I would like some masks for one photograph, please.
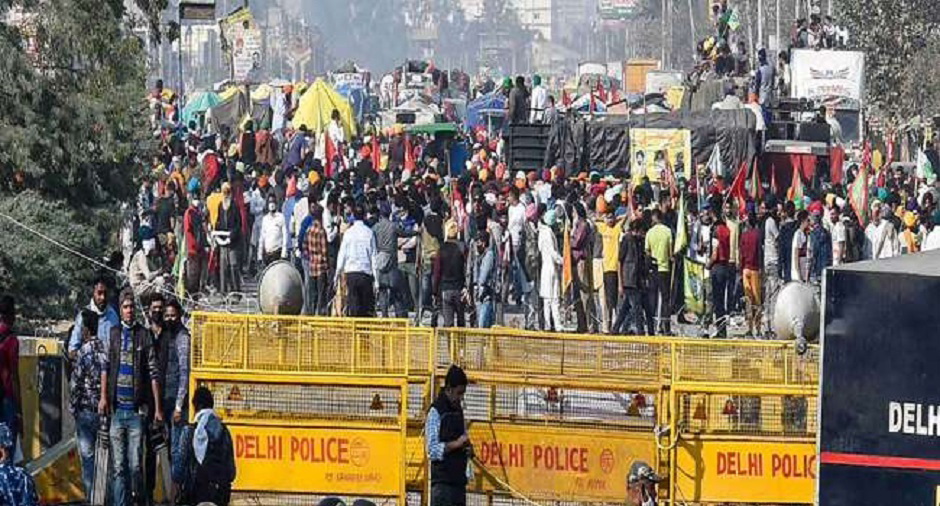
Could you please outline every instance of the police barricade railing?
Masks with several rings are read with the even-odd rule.
[[[215,408],[231,431],[235,450],[237,476],[233,488],[233,504],[263,504],[265,497],[279,497],[284,505],[286,496],[309,505],[314,497],[380,498],[379,503],[405,504],[405,478],[408,389],[407,379],[386,377],[291,376],[280,374],[252,374],[197,371],[192,372],[190,388],[206,387],[214,394]]]
[[[355,374],[429,377],[432,365],[433,329],[411,327],[405,319],[383,319],[245,315],[197,312],[192,316],[192,365],[196,369],[228,371],[315,374]]]
[[[488,329],[443,329],[438,331],[436,339],[438,372],[442,372],[450,363],[456,363],[468,370],[483,374],[488,378],[515,382],[522,378],[551,378],[558,387],[567,384],[578,386],[590,385],[596,387],[621,385],[627,387],[644,386],[654,390],[669,380],[671,362],[669,342],[654,338],[548,333],[502,328]]]
[[[467,376],[470,381],[464,399],[464,412],[474,450],[473,475],[468,486],[471,501],[499,497],[499,504],[518,498],[522,501],[581,503],[623,503],[626,478],[632,464],[639,459],[657,467],[663,454],[658,449],[652,432],[666,414],[660,407],[664,397],[661,389],[602,387],[590,383],[561,385],[546,378],[527,377],[511,381],[470,369]],[[442,386],[442,378],[437,376],[438,386]]]
[[[670,422],[671,443],[669,497],[680,503],[755,503],[759,504],[812,503],[815,489],[818,398],[819,348],[813,345],[804,355],[796,354],[793,342],[726,342],[678,342],[674,349],[674,375],[671,389],[673,417]]]

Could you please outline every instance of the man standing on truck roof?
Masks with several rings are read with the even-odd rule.
[[[425,428],[426,449],[431,465],[431,506],[464,506],[466,502],[466,486],[468,482],[468,463],[472,455],[472,447],[467,432],[462,405],[468,382],[467,376],[459,366],[452,365],[446,374],[444,387],[440,392],[429,411]]]

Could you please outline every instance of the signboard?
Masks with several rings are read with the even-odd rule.
[[[567,501],[594,501],[623,502],[626,492],[626,478],[633,461],[642,460],[655,467],[657,451],[654,440],[650,434],[631,434],[623,432],[570,429],[554,429],[543,426],[529,427],[518,425],[473,423],[470,428],[470,438],[474,445],[475,454],[487,469],[501,480],[528,496],[562,498]],[[498,490],[499,486],[477,469],[471,488],[477,491]]]
[[[865,58],[864,52],[824,50],[797,50],[792,51],[791,64],[792,92],[793,98],[803,98],[821,101],[839,108],[859,109],[864,94]]]
[[[677,480],[678,496],[689,502],[771,503],[775,504],[794,503],[813,503],[815,491],[817,462],[815,443],[777,443],[705,441],[689,439],[681,441],[677,449]]]
[[[180,2],[179,6],[180,12],[180,19],[190,21],[215,21],[215,0],[185,0]]]
[[[634,17],[640,12],[641,8],[640,0],[599,0],[598,8],[599,17],[603,20],[622,20]]]
[[[393,431],[318,429],[262,427],[230,425],[235,452],[237,474],[234,490],[297,493],[324,493],[342,495],[362,495],[399,496],[404,485],[401,465],[405,459],[402,434]]]
[[[362,73],[335,73],[333,76],[334,87],[349,86],[355,86],[362,87],[365,83],[365,75]]]
[[[254,20],[250,10],[243,8],[233,13],[221,22],[222,34],[227,43],[228,50],[231,55],[234,81],[248,81],[250,72],[261,69],[262,47],[262,35]]]
[[[639,128],[630,130],[631,174],[638,178],[645,174],[651,182],[660,182],[668,166],[672,167],[676,175],[684,175],[687,180],[691,178],[692,160],[690,131],[683,129],[648,129]]]
[[[824,344],[820,404],[820,471],[818,505],[823,506],[846,506],[862,504],[936,505],[936,488],[940,483],[940,395],[936,389],[940,378],[940,341],[934,338],[940,325],[940,314],[936,310],[940,289],[940,252],[930,251],[916,255],[907,255],[872,263],[850,264],[827,270],[824,286]]]

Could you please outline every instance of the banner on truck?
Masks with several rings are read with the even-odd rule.
[[[851,51],[817,50],[793,50],[791,64],[792,92],[793,98],[803,98],[821,101],[838,108],[858,109],[864,93],[865,57],[863,52]]]
[[[662,180],[667,170],[670,166],[677,176],[683,175],[688,181],[691,177],[692,162],[691,139],[690,131],[685,129],[648,129],[639,128],[630,130],[631,174],[638,176],[646,175],[651,182],[658,182]]]

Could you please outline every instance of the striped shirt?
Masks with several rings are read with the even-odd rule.
[[[117,408],[122,410],[133,411],[135,408],[134,375],[134,350],[130,327],[122,323],[122,339],[116,387],[116,400]]]

